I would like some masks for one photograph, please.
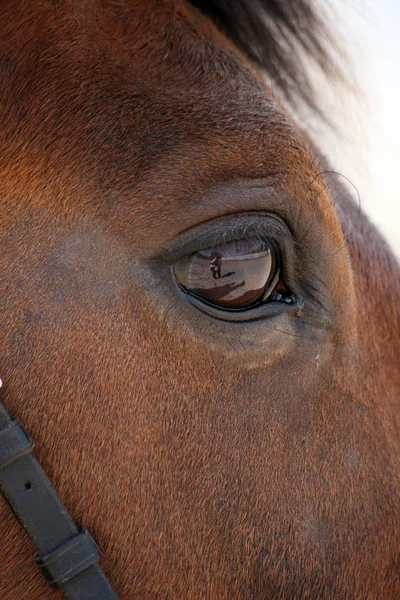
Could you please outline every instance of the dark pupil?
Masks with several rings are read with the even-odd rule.
[[[183,288],[189,292],[212,304],[225,308],[237,309],[249,307],[263,299],[275,277],[276,273],[275,255],[265,242],[255,238],[250,238],[230,242],[199,252],[175,264],[174,271],[178,281]]]

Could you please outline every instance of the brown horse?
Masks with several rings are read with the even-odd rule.
[[[185,2],[181,0],[2,0],[0,11],[0,174],[1,370],[5,403],[36,440],[36,453],[74,519],[92,533],[103,552],[102,565],[121,599],[244,599],[399,599],[399,428],[400,288],[398,267],[388,247],[342,186],[323,175],[330,167],[289,113],[302,99],[318,110],[300,55],[313,55],[330,73],[334,69],[323,23],[306,0]],[[61,598],[61,592],[50,589],[33,563],[34,548],[1,498],[0,509],[0,600],[47,600]],[[213,278],[209,263],[219,254],[221,277]],[[230,271],[224,274],[224,257],[229,256]]]

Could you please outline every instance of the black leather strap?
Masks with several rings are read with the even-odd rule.
[[[91,537],[86,530],[82,530],[75,536],[69,540],[63,545],[46,555],[38,557],[35,560],[49,584],[53,585],[56,587],[63,585],[81,572],[99,561],[100,557],[99,549]]]
[[[50,584],[63,589],[68,600],[119,600],[99,565],[100,551],[86,530],[79,531],[57,494],[55,489],[32,452],[33,444],[28,435],[16,419],[12,419],[0,400],[0,490],[10,505],[17,518],[26,531],[39,552],[36,562]]]
[[[16,419],[12,419],[3,429],[0,429],[0,471],[5,468],[17,459],[32,451],[33,443],[23,428]]]

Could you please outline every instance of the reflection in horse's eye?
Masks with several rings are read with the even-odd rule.
[[[196,253],[175,263],[174,268],[174,273],[178,282],[183,289],[209,303],[226,309],[244,309],[255,305],[266,299],[274,290],[279,280],[279,262],[277,254],[267,243],[255,237],[228,242]]]

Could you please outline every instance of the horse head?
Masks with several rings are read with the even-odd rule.
[[[386,244],[368,220],[295,116],[296,97],[302,96],[317,112],[296,47],[330,65],[320,20],[306,2],[233,3],[176,1],[3,1],[1,6],[0,63],[1,87],[0,169],[1,373],[5,403],[35,439],[37,456],[77,523],[89,529],[103,552],[102,565],[121,598],[130,599],[398,598],[399,501],[398,372],[400,351],[399,268]],[[57,599],[32,564],[32,548],[4,502],[0,506],[1,555],[1,597],[5,600]]]

